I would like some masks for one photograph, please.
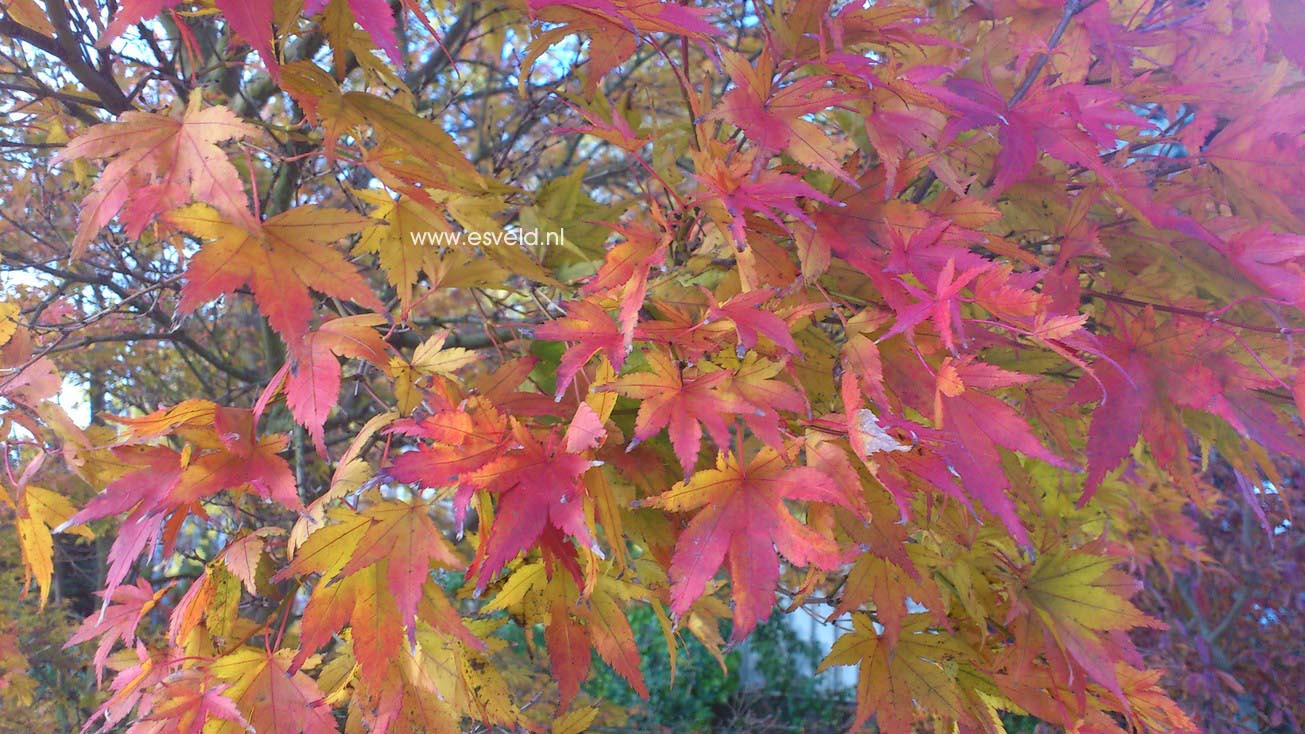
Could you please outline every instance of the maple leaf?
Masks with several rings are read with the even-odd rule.
[[[649,694],[640,666],[640,656],[633,631],[626,616],[625,605],[634,599],[649,599],[650,590],[604,573],[599,574],[583,599],[572,575],[548,572],[544,560],[520,565],[504,583],[486,610],[505,610],[528,619],[539,619],[547,623],[545,633],[554,674],[565,700],[574,696],[590,671],[591,647],[646,700]]]
[[[1127,699],[1126,707],[1131,710],[1131,718],[1143,724],[1147,729],[1155,731],[1170,731],[1179,734],[1196,734],[1201,730],[1181,708],[1171,700],[1160,684],[1164,670],[1139,670],[1121,662],[1116,667],[1116,676]]]
[[[195,204],[167,214],[168,223],[208,243],[188,263],[179,311],[187,314],[221,295],[232,295],[237,288],[248,283],[269,324],[293,344],[305,335],[313,307],[309,288],[380,312],[386,309],[355,269],[329,244],[360,230],[368,221],[363,217],[341,210],[302,205],[277,215],[251,230],[231,223],[207,205]]]
[[[420,499],[409,502],[382,500],[372,504],[360,512],[344,509],[329,511],[327,517],[335,522],[312,533],[296,552],[294,561],[275,578],[284,578],[290,574],[319,573],[323,577],[312,598],[321,600],[314,607],[313,621],[305,631],[304,647],[298,662],[326,640],[343,622],[345,616],[364,621],[381,614],[387,604],[397,609],[397,620],[408,628],[410,642],[415,639],[416,627],[414,622],[433,564],[452,569],[461,569],[465,565],[430,518],[431,507]],[[373,578],[349,579],[372,566],[384,566],[388,595],[378,596]],[[384,630],[372,626],[371,649],[377,652],[372,661],[383,660],[388,649]],[[347,581],[346,589],[333,588]],[[369,666],[369,671],[379,669],[379,664]],[[350,602],[367,606],[351,606]]]
[[[619,147],[628,152],[635,153],[654,139],[652,135],[639,135],[617,106],[605,97],[601,97],[593,102],[602,106],[592,110],[568,99],[568,104],[572,109],[584,118],[587,124],[579,126],[558,128],[554,131],[559,134],[574,133],[583,133],[599,138]]]
[[[531,44],[522,63],[522,85],[526,81],[535,62],[547,49],[569,35],[584,33],[604,42],[589,45],[589,61],[591,69],[587,84],[590,90],[612,69],[627,60],[634,51],[639,38],[651,33],[677,34],[699,42],[720,34],[720,30],[704,19],[708,9],[688,7],[660,0],[588,0],[582,3],[573,3],[568,0],[529,0],[528,7],[533,18],[558,26],[545,30]]]
[[[166,447],[149,447],[141,449],[121,449],[118,454],[131,468],[67,520],[65,524],[78,524],[124,512],[129,513],[109,552],[103,592],[104,604],[109,604],[116,589],[124,580],[141,552],[159,535],[164,517],[171,508],[168,500],[170,491],[176,486],[183,470],[178,452]]]
[[[615,369],[620,370],[630,349],[628,342],[608,313],[594,302],[587,299],[570,302],[567,307],[567,316],[540,325],[535,330],[535,337],[555,341],[573,341],[577,343],[567,349],[558,366],[556,396],[559,400],[580,369],[598,352],[603,352]]]
[[[383,557],[386,548],[412,550],[412,543],[418,543],[418,553],[427,554],[449,567],[462,568],[461,560],[450,556],[446,545],[415,537],[417,533],[435,532],[428,519],[424,524],[415,503],[409,511],[405,503],[389,503],[377,513],[365,514],[338,507],[328,512],[327,517],[335,522],[312,533],[300,548],[291,565],[277,575],[278,579],[294,574],[319,573],[321,577],[304,611],[300,650],[290,668],[297,669],[348,621],[353,632],[353,650],[366,679],[380,686],[389,674],[388,667],[398,649],[405,624],[413,641],[418,630],[412,619],[403,617],[396,602],[397,595],[417,592],[416,616],[442,632],[480,650],[484,645],[462,625],[460,617],[429,579],[430,560],[413,562],[411,555],[393,560],[382,558],[352,573],[347,572],[359,551]],[[390,525],[388,529],[380,527],[377,516]]]
[[[423,629],[418,636],[419,644],[415,657],[420,678],[429,691],[438,691],[440,698],[453,702],[457,710],[469,712],[478,719],[504,725],[519,719],[520,712],[513,702],[506,683],[501,675],[490,665],[483,653],[460,642]]]
[[[395,34],[396,18],[388,0],[347,0],[347,4],[354,18],[364,31],[368,33],[377,47],[385,52],[396,67],[403,68],[404,62],[399,50],[397,38]],[[331,0],[307,0],[304,6],[304,15],[313,16],[325,10]]]
[[[247,451],[216,451],[205,453],[189,463],[169,491],[168,504],[174,506],[197,503],[223,490],[248,487],[265,499],[274,500],[291,509],[302,509],[303,505],[298,493],[294,475],[285,459],[276,455],[286,447],[287,441],[284,436],[267,436],[250,445]]]
[[[460,347],[444,348],[450,332],[446,330],[436,333],[415,348],[410,362],[398,357],[391,359],[388,370],[395,377],[395,393],[400,413],[406,414],[413,412],[422,401],[424,395],[420,388],[425,379],[437,376],[453,378],[456,371],[479,360],[479,356],[476,352]]]
[[[782,448],[784,442],[779,411],[803,412],[807,405],[801,391],[792,385],[775,378],[784,370],[785,364],[764,359],[753,352],[748,352],[736,369],[729,373],[727,380],[722,385],[722,389],[735,395],[752,410],[743,409],[739,412],[746,425],[760,438],[773,448]]]
[[[583,546],[601,555],[585,514],[586,489],[580,477],[594,465],[584,454],[568,452],[564,445],[571,442],[553,432],[541,443],[523,423],[513,421],[511,434],[518,447],[467,475],[462,483],[501,495],[493,523],[483,539],[470,572],[478,577],[477,589],[482,590],[507,562],[536,542],[549,526],[574,538]]]
[[[154,699],[149,693],[161,686],[171,671],[163,652],[151,655],[139,641],[134,649],[125,651],[110,661],[110,665],[117,673],[109,687],[113,692],[87,721],[82,730],[90,731],[96,720],[100,720],[99,727],[94,729],[97,733],[109,730],[122,721],[135,709],[139,710],[143,706],[147,712]]]
[[[134,584],[118,587],[113,593],[110,602],[101,613],[86,618],[64,646],[69,647],[100,637],[93,659],[98,680],[102,681],[102,675],[110,650],[119,640],[130,647],[136,638],[136,629],[140,622],[159,602],[163,595],[170,590],[170,585],[155,591],[148,581],[142,578]]]
[[[86,506],[64,522],[65,527],[124,512],[129,513],[108,554],[109,565],[103,594],[106,606],[142,551],[160,537],[167,519],[168,538],[174,539],[188,508],[199,510],[199,503],[223,490],[241,491],[247,489],[292,509],[303,509],[291,469],[278,453],[287,446],[283,435],[254,439],[251,412],[220,408],[206,401],[194,401],[135,420],[134,429],[151,436],[177,430],[199,430],[184,427],[186,423],[208,422],[201,440],[215,449],[204,452],[183,464],[181,453],[166,447],[137,447],[120,449],[116,454],[125,466],[124,472]]]
[[[809,529],[791,515],[784,500],[807,500],[844,505],[848,502],[829,477],[809,467],[789,467],[782,454],[765,446],[744,466],[736,455],[718,454],[716,468],[699,472],[664,493],[644,500],[641,505],[678,513],[698,510],[677,540],[669,571],[672,583],[671,611],[683,615],[703,593],[707,582],[728,558],[734,604],[733,639],[741,640],[761,621],[767,620],[774,605],[774,590],[780,577],[777,551],[794,564],[829,569],[839,562],[837,543]]]
[[[338,402],[342,368],[336,358],[364,360],[388,371],[387,345],[375,328],[384,324],[384,318],[376,313],[331,319],[314,331],[309,332],[293,351],[291,365],[286,380],[287,403],[296,420],[307,428],[320,455],[326,456],[323,427],[330,411]]]
[[[1096,379],[1080,379],[1066,401],[1099,400],[1087,431],[1087,474],[1080,504],[1088,502],[1105,476],[1127,457],[1140,436],[1145,437],[1157,459],[1175,478],[1190,488],[1192,481],[1186,449],[1179,447],[1176,407],[1203,411],[1224,419],[1238,434],[1247,435],[1254,429],[1243,420],[1239,409],[1232,404],[1226,384],[1244,369],[1224,362],[1194,359],[1193,354],[1209,353],[1210,345],[1226,337],[1212,333],[1202,324],[1188,320],[1170,321],[1162,334],[1153,309],[1147,309],[1127,332],[1101,337],[1101,368],[1095,371]],[[1282,446],[1286,453],[1298,452],[1288,444]]]
[[[120,447],[115,452],[116,457],[130,468],[106,486],[104,491],[91,499],[85,506],[69,519],[68,523],[79,524],[140,508],[152,511],[163,504],[168,492],[174,485],[182,470],[178,453],[170,448],[159,446],[144,447]]]
[[[1124,370],[1106,369],[1100,371],[1102,401],[1095,412],[1088,431],[1087,452],[1087,475],[1084,486],[1084,498],[1090,498],[1106,475],[1124,459],[1137,441],[1154,396],[1150,386],[1138,378],[1145,373],[1137,369],[1146,363],[1130,349],[1122,355],[1127,360],[1120,365]],[[1108,348],[1115,343],[1109,339],[1106,343]]]
[[[775,294],[770,289],[758,289],[733,296],[722,303],[718,303],[713,293],[706,291],[709,301],[706,320],[727,319],[733,323],[741,348],[750,350],[756,345],[758,335],[763,335],[772,340],[776,345],[790,354],[796,354],[800,352],[791,335],[787,321],[772,313],[758,307]]]
[[[616,289],[625,291],[631,282],[644,281],[645,285],[651,269],[664,263],[668,243],[665,232],[637,224],[613,226],[613,231],[622,236],[624,240],[608,249],[597,273],[580,288],[584,295],[591,295]],[[637,299],[641,306],[643,299]]]
[[[649,310],[655,312],[658,318],[641,320],[636,326],[634,334],[635,338],[671,347],[687,360],[696,360],[719,348],[723,330],[728,332],[728,325],[720,324],[724,329],[714,329],[702,322],[698,311],[651,297]]]
[[[449,331],[441,331],[420,344],[413,352],[411,367],[417,373],[428,376],[437,375],[452,376],[456,370],[473,363],[480,358],[475,352],[461,347],[444,347],[449,335]]]
[[[1052,87],[1034,86],[1025,97],[1012,106],[993,88],[974,80],[957,78],[948,81],[946,99],[964,114],[948,123],[944,135],[951,137],[960,131],[983,126],[998,126],[1000,150],[996,159],[992,193],[1004,191],[1028,174],[1035,164],[1039,147],[1062,161],[1092,170],[1105,182],[1113,184],[1115,180],[1111,170],[1103,164],[1099,153],[1114,146],[1117,138],[1110,125],[1126,125],[1147,128],[1149,123],[1126,109],[1121,96],[1113,90],[1077,84],[1063,84]]]
[[[650,694],[642,672],[641,661],[634,633],[624,610],[627,603],[636,598],[646,598],[648,594],[646,590],[603,573],[599,578],[587,601],[586,618],[588,622],[588,630],[595,649],[603,660],[619,675],[626,680],[643,699],[649,699]]]
[[[606,431],[603,425],[603,420],[595,410],[587,403],[581,403],[568,427],[564,437],[566,452],[577,453],[598,448],[606,438]]]
[[[435,210],[411,197],[394,198],[385,192],[366,190],[354,192],[358,198],[374,207],[368,214],[376,221],[364,230],[353,254],[370,253],[375,254],[390,283],[397,289],[402,313],[407,314],[413,304],[414,286],[432,253],[432,248],[419,243],[417,233],[449,231],[449,224]]]
[[[339,729],[314,680],[301,673],[290,674],[286,660],[290,654],[283,652],[272,653],[251,647],[242,647],[217,660],[210,667],[211,674],[229,686],[222,694],[233,700],[246,721],[228,719],[211,719],[205,730],[211,734],[241,734],[249,729],[259,732],[275,732],[279,734],[335,734]]]
[[[564,596],[555,595],[549,607],[550,615],[544,633],[552,670],[558,680],[560,697],[559,709],[563,711],[579,692],[580,686],[589,675],[592,657],[589,641],[584,625],[571,614],[571,605]]]
[[[723,448],[730,444],[730,436],[725,414],[739,412],[738,402],[719,389],[728,376],[724,371],[711,372],[698,376],[686,375],[666,350],[656,350],[646,353],[649,371],[628,374],[601,388],[641,401],[635,423],[634,440],[640,442],[648,439],[665,427],[676,455],[686,476],[697,462],[704,426],[717,446]]]
[[[4,4],[5,10],[9,17],[19,24],[36,31],[47,37],[54,37],[56,33],[50,20],[43,9],[33,0],[6,0]]]
[[[863,603],[873,601],[874,617],[884,643],[891,647],[895,645],[911,609],[919,605],[932,610],[940,625],[948,624],[946,615],[941,612],[946,605],[935,584],[922,576],[910,552],[917,549],[911,545],[887,492],[872,492],[867,509],[857,514],[841,511],[836,512],[836,521],[852,541],[866,550],[857,558],[849,571],[842,596],[833,614],[840,615],[862,608]]]
[[[1298,411],[1305,414],[1305,365],[1302,365],[1297,371],[1292,388],[1293,395]]]
[[[54,543],[50,528],[72,529],[87,539],[95,536],[87,529],[79,526],[83,522],[75,518],[75,508],[66,497],[35,485],[20,486],[16,505],[17,515],[16,521],[25,574],[24,594],[34,579],[40,590],[40,608],[44,609],[49,596],[54,576]],[[13,502],[6,494],[1,496],[8,504]]]
[[[416,655],[401,655],[390,661],[385,682],[372,685],[363,680],[353,687],[349,701],[352,721],[361,721],[366,730],[382,734],[389,732],[431,732],[435,734],[454,734],[458,731],[459,713],[446,699],[447,682],[432,675],[417,663],[421,658]]]
[[[155,694],[155,701],[147,714],[140,716],[128,731],[128,734],[199,734],[215,727],[214,722],[226,722],[240,730],[251,730],[252,726],[246,720],[233,700],[222,694],[230,687],[224,684],[215,684],[205,677],[192,673],[185,673],[164,682]]]
[[[280,67],[272,47],[272,29],[274,18],[274,5],[267,3],[253,3],[242,0],[214,0],[214,4],[222,13],[232,31],[257,51],[275,77]],[[154,18],[163,11],[175,7],[181,0],[130,0],[121,4],[99,40],[99,45],[104,46],[135,24]]]
[[[835,201],[795,176],[773,169],[751,172],[756,153],[749,153],[728,164],[721,159],[699,153],[695,177],[705,193],[702,199],[718,202],[723,209],[722,228],[729,233],[738,250],[742,251],[747,248],[746,217],[747,212],[756,212],[788,232],[788,227],[778,213],[787,214],[810,226],[815,225],[799,203],[798,198],[805,198],[835,206]]]
[[[583,734],[590,729],[591,725],[597,717],[599,710],[596,706],[575,709],[566,715],[553,720],[551,727],[550,734]]]
[[[353,652],[365,679],[381,684],[389,671],[390,663],[401,647],[404,625],[394,598],[388,588],[385,563],[379,563],[332,583],[324,579],[316,588],[304,609],[301,624],[300,650],[289,667],[297,671],[308,658],[330,640],[347,622],[352,630]]]
[[[866,120],[866,134],[883,164],[883,199],[887,200],[895,193],[902,169],[912,165],[908,157],[912,152],[926,154],[932,150],[943,129],[944,113],[951,109],[936,97],[936,92],[941,88],[932,83],[947,71],[945,67],[934,65],[916,65],[892,55],[882,59],[871,59],[859,53],[830,53],[824,60],[824,67],[839,78],[840,87],[859,91],[849,103],[864,112]],[[927,161],[935,174],[951,188],[961,189],[958,175],[944,158]],[[842,14],[850,15],[859,10],[868,13],[876,13],[877,7],[862,9],[848,6]],[[919,13],[919,9],[887,8],[887,13]],[[912,24],[913,18],[898,16],[907,24]],[[940,38],[919,43],[945,43]]]
[[[284,531],[275,527],[263,527],[234,540],[221,551],[220,558],[227,571],[240,580],[249,594],[256,594],[258,585],[258,567],[267,550],[267,542],[269,538],[284,535]]]
[[[664,264],[670,236],[660,218],[660,213],[654,208],[654,215],[663,226],[659,231],[637,225],[612,228],[626,239],[607,251],[603,264],[593,278],[581,287],[581,294],[591,295],[619,289],[621,293],[617,321],[622,337],[622,356],[631,352],[634,334],[639,322],[639,312],[643,307],[647,296],[648,282],[652,268]],[[614,368],[620,369],[620,362],[611,360]]]
[[[310,120],[321,123],[325,137],[323,149],[329,159],[334,160],[341,136],[354,136],[364,125],[371,128],[376,145],[363,152],[364,162],[387,187],[405,197],[439,210],[445,209],[436,201],[435,193],[445,191],[472,196],[485,193],[487,182],[462,153],[456,142],[439,124],[414,114],[409,106],[366,92],[343,92],[337,82],[313,62],[302,60],[286,65],[284,87],[303,107]],[[485,222],[483,215],[475,221]],[[447,207],[455,215],[456,208]]]
[[[742,54],[732,52],[722,53],[722,61],[736,88],[724,96],[723,103],[708,115],[708,119],[725,119],[744,131],[762,156],[784,150],[800,163],[846,180],[852,181],[839,164],[828,136],[815,124],[804,119],[849,99],[854,96],[830,86],[830,78],[822,76],[803,77],[783,86],[776,85],[775,66],[769,49],[764,49],[753,66]]]
[[[111,418],[114,422],[123,425],[122,436],[122,443],[127,444],[143,442],[174,432],[187,432],[191,429],[202,426],[211,429],[216,422],[216,413],[219,406],[210,400],[196,399],[189,399],[142,416],[118,416]]]
[[[1227,239],[1224,245],[1224,252],[1250,279],[1258,284],[1268,293],[1277,299],[1302,305],[1305,291],[1305,236],[1273,232],[1268,226],[1257,227],[1235,233]]]
[[[894,305],[899,317],[883,338],[908,332],[927,318],[931,319],[945,346],[954,353],[956,349],[956,336],[951,324],[960,323],[958,297],[962,290],[991,266],[988,262],[977,265],[957,274],[955,259],[949,258],[937,274],[936,286],[931,293],[904,283],[905,289],[919,300],[914,303]]]
[[[1095,681],[1126,701],[1112,662],[1119,657],[1111,649],[1121,643],[1109,634],[1113,631],[1123,632],[1138,627],[1164,627],[1159,623],[1141,612],[1128,600],[1139,587],[1138,582],[1127,574],[1114,569],[1116,559],[1092,553],[1092,547],[1081,553],[1063,547],[1040,556],[1032,566],[1026,569],[1010,611],[1008,622],[1022,612],[1032,611],[1054,642]]]
[[[1002,522],[1021,545],[1028,546],[1030,541],[1027,531],[1017,515],[1014,502],[1008,495],[1009,479],[1000,469],[999,446],[1062,467],[1069,467],[1065,461],[1042,445],[1025,420],[1006,402],[979,391],[1028,382],[1030,377],[966,359],[958,365],[947,361],[938,372],[939,385],[935,394],[936,418],[948,437],[939,452],[947,459],[950,469],[962,479],[967,493],[975,497]]]
[[[73,258],[79,257],[95,234],[120,212],[128,236],[136,239],[155,216],[193,200],[211,204],[229,222],[252,230],[255,226],[238,172],[218,144],[227,141],[256,137],[259,132],[224,106],[200,108],[201,95],[193,95],[180,120],[164,115],[131,111],[124,113],[118,122],[97,124],[71,141],[53,158],[52,163],[82,158],[112,158],[83,203],[79,229],[73,241]]]
[[[416,424],[405,424],[395,428],[432,441],[395,458],[388,472],[397,480],[425,487],[443,487],[455,482],[458,477],[477,470],[499,457],[506,449],[512,430],[507,420],[501,413],[477,401],[468,405],[465,410],[449,410],[435,413]],[[454,507],[460,527],[465,509],[465,499]]]
[[[949,664],[964,652],[958,640],[928,630],[928,615],[909,614],[895,645],[885,643],[869,615],[858,613],[852,616],[854,631],[840,636],[817,669],[821,671],[836,665],[858,665],[857,707],[853,728],[859,727],[875,715],[881,730],[893,734],[907,734],[913,730],[917,705],[928,712],[940,715],[956,715],[967,710],[961,698],[955,673],[949,671]]]

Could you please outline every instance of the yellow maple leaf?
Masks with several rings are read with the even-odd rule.
[[[75,508],[67,498],[44,488],[29,485],[20,490],[18,513],[16,521],[25,569],[25,592],[34,579],[40,589],[40,605],[43,610],[48,600],[53,578],[53,540],[51,528],[60,526],[75,513]],[[66,530],[89,539],[95,537],[90,530],[82,526],[75,526]]]
[[[819,665],[817,673],[835,665],[859,665],[855,728],[867,721],[871,715],[877,715],[880,730],[892,734],[904,734],[913,731],[917,706],[929,714],[954,717],[965,710],[953,660],[964,651],[956,637],[931,632],[928,628],[930,616],[926,614],[908,615],[895,646],[888,645],[868,615],[859,613],[853,616],[854,631],[836,640],[829,654]]]

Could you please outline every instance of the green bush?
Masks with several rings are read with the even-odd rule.
[[[598,670],[585,689],[588,694],[601,701],[629,709],[629,729],[636,731],[712,732],[810,732],[845,731],[850,719],[850,692],[844,697],[821,691],[815,678],[809,674],[821,656],[815,646],[800,640],[778,615],[758,627],[747,640],[753,676],[759,685],[746,687],[739,673],[744,657],[738,649],[724,653],[728,673],[701,643],[687,633],[677,655],[675,675],[673,681],[665,640],[654,614],[644,606],[630,612],[630,620],[643,661],[642,668],[651,697],[645,703],[616,673],[596,659]]]

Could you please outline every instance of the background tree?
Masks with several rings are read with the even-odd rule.
[[[1241,496],[1236,479],[1221,462],[1211,465],[1212,483],[1222,491],[1211,513],[1196,518],[1195,527],[1205,552],[1190,563],[1167,569],[1155,565],[1146,572],[1147,592],[1140,596],[1141,606],[1168,623],[1168,630],[1151,632],[1141,644],[1155,664],[1171,669],[1178,700],[1212,731],[1299,731],[1305,714],[1300,697],[1292,693],[1301,678],[1305,617],[1301,614],[1305,599],[1298,581],[1302,559],[1302,534],[1292,524],[1302,511],[1301,493],[1271,493],[1262,497],[1262,518]],[[1296,463],[1286,476],[1289,487],[1300,487],[1301,467]]]
[[[996,733],[1016,714],[1075,731],[1194,731],[1172,691],[1211,729],[1294,725],[1298,718],[1268,680],[1238,675],[1226,630],[1243,617],[1265,638],[1293,630],[1300,581],[1265,588],[1240,558],[1272,536],[1266,568],[1286,569],[1301,545],[1287,512],[1301,458],[1305,373],[1295,352],[1305,285],[1302,9],[1290,0],[684,4],[642,0],[120,2],[9,0],[0,7],[0,260],[7,275],[0,324],[4,515],[13,527],[31,605],[61,598],[87,616],[74,634],[108,693],[88,728],[204,732],[539,730],[574,733],[622,715],[581,693],[599,658],[643,698],[650,695],[628,610],[656,618],[672,662],[685,634],[720,654],[773,615],[826,603],[851,620],[823,665],[859,665],[855,724],[898,733],[926,725]],[[8,675],[6,696],[32,688]]]

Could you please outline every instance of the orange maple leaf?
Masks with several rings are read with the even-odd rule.
[[[344,210],[306,206],[296,207],[271,218],[251,229],[231,222],[211,207],[197,203],[166,215],[169,224],[207,242],[188,265],[179,310],[186,314],[221,295],[231,295],[241,286],[249,283],[258,304],[271,326],[290,342],[297,342],[305,335],[313,310],[310,288],[331,297],[349,300],[374,311],[386,310],[367,283],[343,255],[328,245],[360,230],[370,221],[364,217]]]

